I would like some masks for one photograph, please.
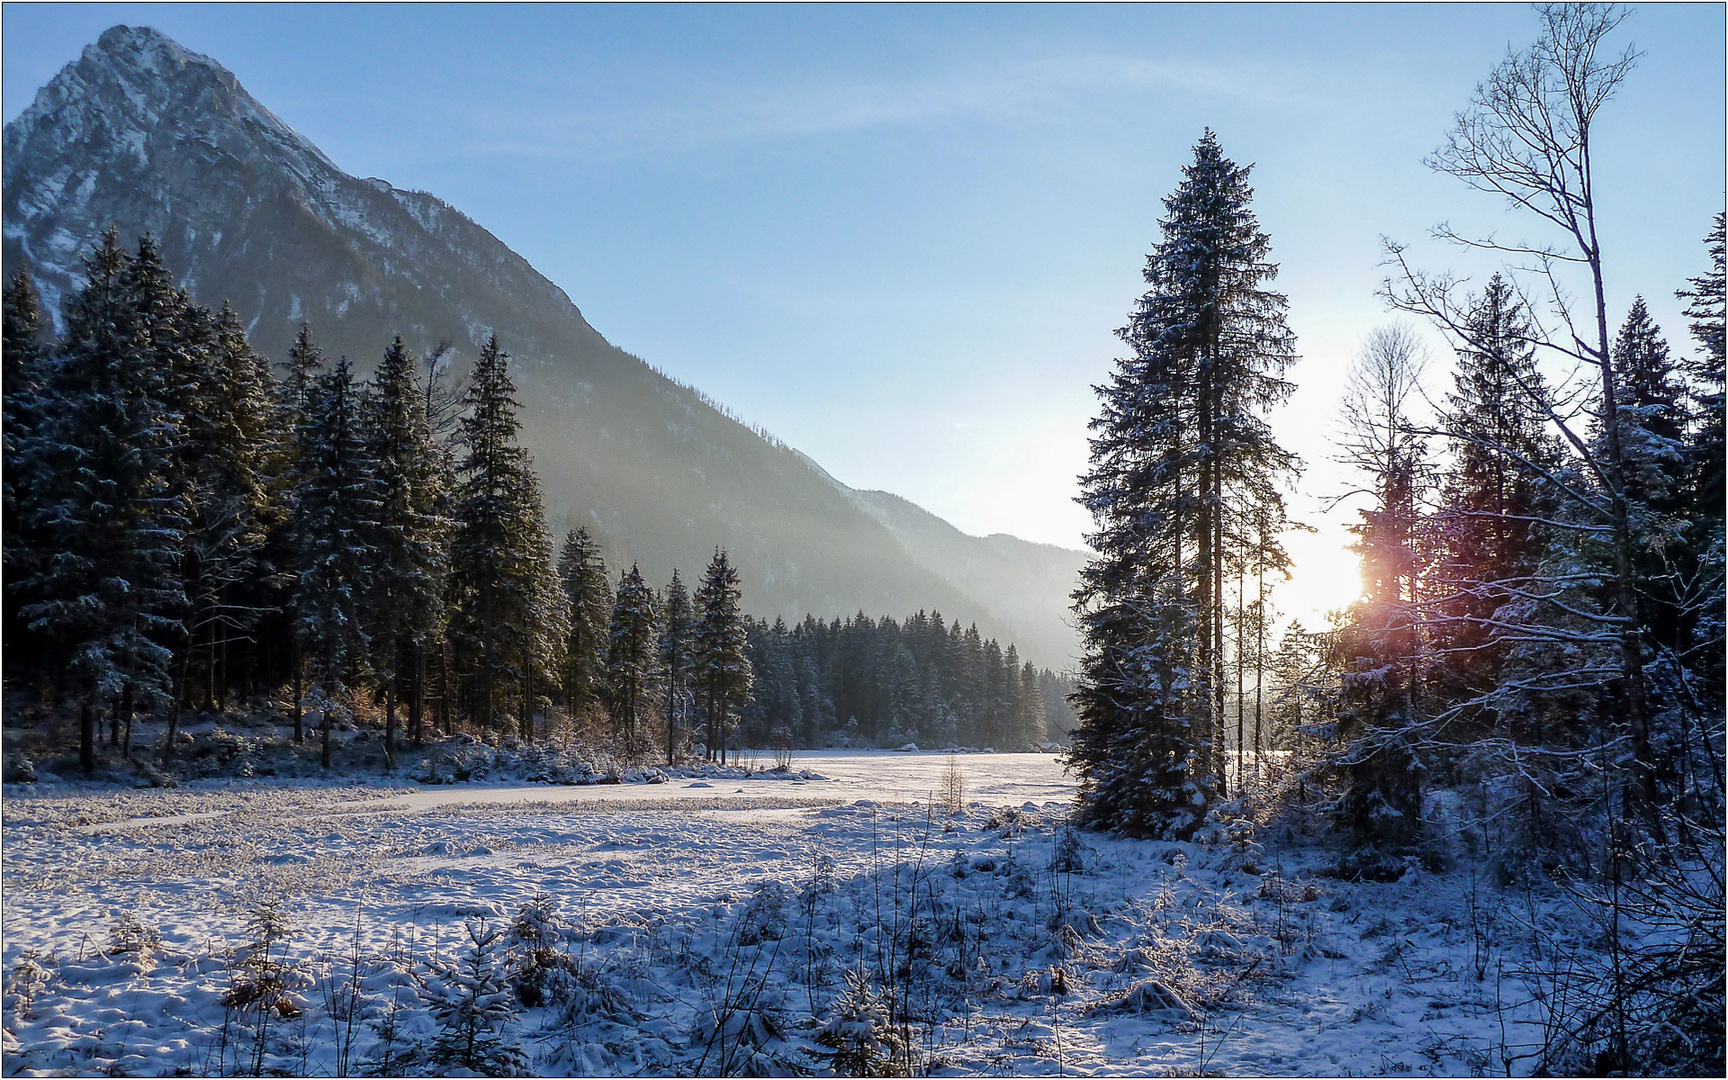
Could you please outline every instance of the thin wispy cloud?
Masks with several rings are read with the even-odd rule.
[[[963,123],[1015,124],[1064,121],[1141,106],[1148,94],[1169,94],[1248,110],[1309,111],[1337,106],[1300,69],[1168,61],[1089,53],[974,65],[899,79],[828,78],[790,82],[715,80],[670,71],[632,77],[642,83],[642,96],[630,105],[600,104],[576,82],[542,80],[519,99],[562,102],[532,110],[470,109],[466,127],[485,134],[464,150],[563,161],[610,161],[641,156],[663,156],[728,146],[902,128],[916,129]]]

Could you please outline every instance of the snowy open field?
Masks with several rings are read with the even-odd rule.
[[[1531,1071],[1541,1012],[1531,1001],[1529,939],[1584,939],[1592,932],[1559,900],[1413,868],[1395,883],[1345,882],[1321,875],[1323,852],[1276,852],[1254,842],[1173,843],[1118,840],[1067,828],[1070,786],[1057,759],[1043,755],[961,755],[966,804],[956,817],[940,806],[946,754],[800,753],[792,764],[823,779],[717,779],[577,787],[298,786],[266,781],[221,782],[168,791],[8,786],[4,794],[5,1070],[135,1074],[452,1072],[436,1006],[460,996],[459,966],[479,919],[504,932],[493,947],[499,972],[534,986],[502,1036],[530,1072],[626,1074],[822,1071],[834,1065],[817,1032],[872,1030],[858,990],[837,1022],[835,998],[854,971],[909,1018],[913,1063],[936,1074],[1499,1074]],[[256,924],[272,899],[287,933],[260,951]],[[550,897],[528,942],[510,926],[537,894]]]

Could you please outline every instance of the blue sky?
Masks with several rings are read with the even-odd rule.
[[[1533,239],[1535,225],[1420,164],[1508,45],[1532,40],[1537,20],[1525,6],[767,7],[4,5],[4,117],[18,115],[39,86],[110,24],[150,24],[226,65],[255,96],[351,172],[437,193],[499,236],[565,289],[602,334],[808,453],[846,483],[908,496],[966,530],[1077,545],[1088,520],[1073,501],[1096,384],[1108,371],[1161,207],[1201,130],[1210,125],[1233,160],[1255,163],[1256,208],[1272,242],[1304,361],[1292,372],[1303,388],[1279,422],[1284,440],[1313,463],[1305,488],[1326,495],[1346,483],[1325,461],[1343,368],[1366,330],[1390,318],[1378,297],[1382,234],[1413,243],[1419,263],[1484,277],[1490,265],[1425,239],[1436,222]],[[1705,266],[1701,239],[1724,200],[1724,8],[1720,5],[1640,5],[1617,34],[1646,55],[1598,124],[1596,146],[1612,319],[1640,292],[1676,347],[1690,348],[1672,291]],[[1309,569],[1336,565],[1337,528],[1307,543]]]

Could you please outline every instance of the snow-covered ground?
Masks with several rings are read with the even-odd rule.
[[[1051,755],[958,755],[966,804],[953,816],[942,805],[948,755],[881,752],[799,753],[791,766],[809,779],[685,779],[576,787],[326,785],[250,780],[136,791],[9,785],[4,793],[5,1071],[357,1074],[370,1070],[449,1073],[437,1007],[460,996],[459,966],[480,920],[501,930],[496,961],[536,987],[503,1034],[532,1072],[627,1074],[824,1070],[832,1065],[818,1031],[870,1031],[868,997],[892,995],[909,1018],[915,1060],[935,1073],[1499,1074],[1532,1070],[1541,1018],[1528,942],[1585,939],[1562,898],[1493,888],[1462,869],[1440,876],[1413,868],[1391,884],[1320,877],[1329,857],[1317,849],[1277,851],[1262,842],[1170,843],[1113,839],[1067,827],[1071,784]],[[524,943],[509,927],[538,895],[541,939]],[[286,924],[267,956],[252,945],[271,918]],[[836,1019],[836,996],[861,972],[864,985]]]

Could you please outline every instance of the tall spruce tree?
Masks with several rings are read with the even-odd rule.
[[[1718,212],[1712,231],[1706,238],[1712,265],[1709,272],[1689,280],[1691,288],[1678,290],[1676,296],[1689,302],[1685,314],[1691,321],[1689,328],[1700,351],[1682,366],[1690,377],[1697,415],[1695,433],[1688,448],[1694,471],[1693,491],[1701,517],[1720,522],[1723,516],[1724,488],[1724,387],[1727,346],[1725,342],[1725,322],[1728,318],[1728,286],[1725,282],[1725,213]]]
[[[1685,312],[1699,351],[1681,365],[1689,379],[1695,417],[1686,440],[1687,498],[1693,508],[1687,536],[1693,557],[1691,590],[1695,595],[1685,656],[1689,664],[1700,673],[1705,710],[1718,717],[1722,714],[1724,679],[1725,579],[1724,548],[1725,437],[1724,432],[1725,325],[1728,321],[1728,286],[1725,282],[1725,215],[1719,212],[1706,242],[1711,260],[1711,270],[1690,280],[1690,287],[1676,294],[1689,302]]]
[[[1144,275],[1149,287],[1119,335],[1134,351],[1098,390],[1102,411],[1093,423],[1092,466],[1082,478],[1082,499],[1099,528],[1088,540],[1099,557],[1085,568],[1075,598],[1086,648],[1077,700],[1082,718],[1071,758],[1080,768],[1083,814],[1093,822],[1147,834],[1187,835],[1198,824],[1223,785],[1225,584],[1242,545],[1232,542],[1227,523],[1249,511],[1283,517],[1279,481],[1297,462],[1273,440],[1263,414],[1293,390],[1282,374],[1295,359],[1283,296],[1263,288],[1277,270],[1267,259],[1270,243],[1249,207],[1248,169],[1229,162],[1207,130],[1175,193],[1166,199],[1161,239],[1147,260]]]
[[[508,370],[508,359],[494,335],[489,338],[475,366],[467,399],[470,411],[461,421],[462,458],[456,496],[450,559],[452,614],[449,632],[467,676],[470,719],[487,727],[497,723],[510,694],[518,682],[526,683],[545,660],[544,632],[552,596],[545,586],[552,578],[551,555],[538,483],[526,451],[517,444],[519,403]],[[527,717],[531,687],[524,685],[520,698]]]
[[[331,767],[331,732],[338,715],[350,708],[349,696],[360,679],[370,674],[370,638],[367,632],[367,603],[377,559],[378,501],[374,469],[365,435],[360,393],[345,357],[315,382],[299,434],[301,459],[291,527],[296,550],[296,582],[292,597],[295,636],[318,674],[321,697],[321,755],[324,768]]]
[[[186,525],[184,496],[173,484],[174,455],[182,439],[181,417],[169,407],[170,374],[157,364],[131,266],[112,228],[86,262],[87,282],[67,306],[65,336],[43,397],[44,418],[28,453],[46,486],[24,527],[44,553],[20,585],[27,599],[19,616],[49,646],[51,661],[80,701],[81,757],[86,773],[94,770],[94,709],[103,705],[121,711],[165,701],[170,696],[172,648],[182,634],[185,597],[176,566]]]
[[[441,514],[445,479],[432,440],[415,374],[415,361],[398,334],[376,370],[366,402],[366,433],[378,503],[372,545],[375,561],[367,602],[374,669],[385,697],[387,760],[395,754],[396,710],[407,686],[410,691],[410,719],[415,739],[420,737],[419,676],[425,651],[433,646],[441,615],[449,521]]]
[[[676,764],[678,749],[678,721],[685,702],[689,700],[693,666],[692,650],[695,613],[687,590],[680,578],[678,570],[674,569],[672,578],[666,590],[662,607],[661,633],[659,645],[659,660],[664,679],[663,704],[667,734],[668,764]]]
[[[600,699],[604,679],[609,625],[613,596],[600,546],[584,527],[569,531],[560,552],[557,570],[569,614],[569,624],[564,645],[564,661],[561,679],[565,706],[573,718],[582,718]]]
[[[608,634],[607,679],[609,710],[628,754],[635,757],[641,749],[640,722],[652,707],[657,673],[656,645],[658,616],[652,590],[634,564],[621,578],[616,590]]]
[[[272,567],[289,568],[284,581],[274,593],[288,617],[290,699],[295,742],[304,741],[304,680],[306,668],[298,634],[293,631],[293,598],[298,575],[293,570],[298,558],[293,524],[297,493],[305,477],[302,469],[304,458],[301,437],[319,376],[328,362],[312,337],[310,325],[303,320],[285,361],[279,362],[282,372],[277,388],[277,428],[279,440],[276,450],[274,503],[277,511],[266,541],[265,559]]]
[[[233,652],[251,650],[252,634],[268,598],[260,595],[261,560],[273,514],[272,452],[279,439],[268,362],[250,348],[237,316],[227,304],[213,319],[207,311],[187,303],[179,336],[193,367],[185,408],[187,443],[181,456],[190,516],[181,570],[192,605],[188,644],[203,646],[205,700],[224,706],[233,677]]]
[[[27,635],[17,613],[23,596],[18,583],[34,576],[46,551],[34,540],[33,531],[43,496],[47,495],[49,478],[38,432],[46,417],[43,409],[52,351],[45,329],[39,295],[27,270],[20,266],[0,295],[0,361],[4,367],[0,387],[3,403],[3,425],[0,434],[4,444],[3,501],[0,505],[0,544],[3,548],[4,600],[4,635],[12,645],[7,658],[9,673],[20,673],[32,683],[43,673],[34,635]]]
[[[1029,662],[1018,664],[1017,650],[1011,644],[1004,659],[1017,685],[1014,700],[1013,729],[1013,744],[1017,750],[1038,750],[1048,737],[1044,703],[1038,688],[1036,668]]]
[[[1534,521],[1542,515],[1543,473],[1556,465],[1560,451],[1544,427],[1551,398],[1536,364],[1530,320],[1512,286],[1496,273],[1470,309],[1468,340],[1458,349],[1453,392],[1448,396],[1443,425],[1453,449],[1453,464],[1442,480],[1440,563],[1435,572],[1438,646],[1453,655],[1443,692],[1454,700],[1492,691],[1506,645],[1494,627],[1495,612],[1522,592],[1548,540]]]
[[[736,712],[747,702],[754,676],[746,654],[747,639],[740,604],[741,596],[736,569],[731,566],[727,553],[717,548],[695,597],[698,617],[694,632],[693,679],[700,692],[708,725],[707,758],[726,761],[727,736]]]
[[[1688,420],[1686,391],[1666,341],[1650,317],[1643,298],[1637,296],[1613,344],[1622,458],[1622,482],[1627,502],[1639,588],[1638,617],[1653,651],[1683,649],[1687,565],[1692,561],[1685,549],[1684,504],[1686,482],[1685,439]]]

